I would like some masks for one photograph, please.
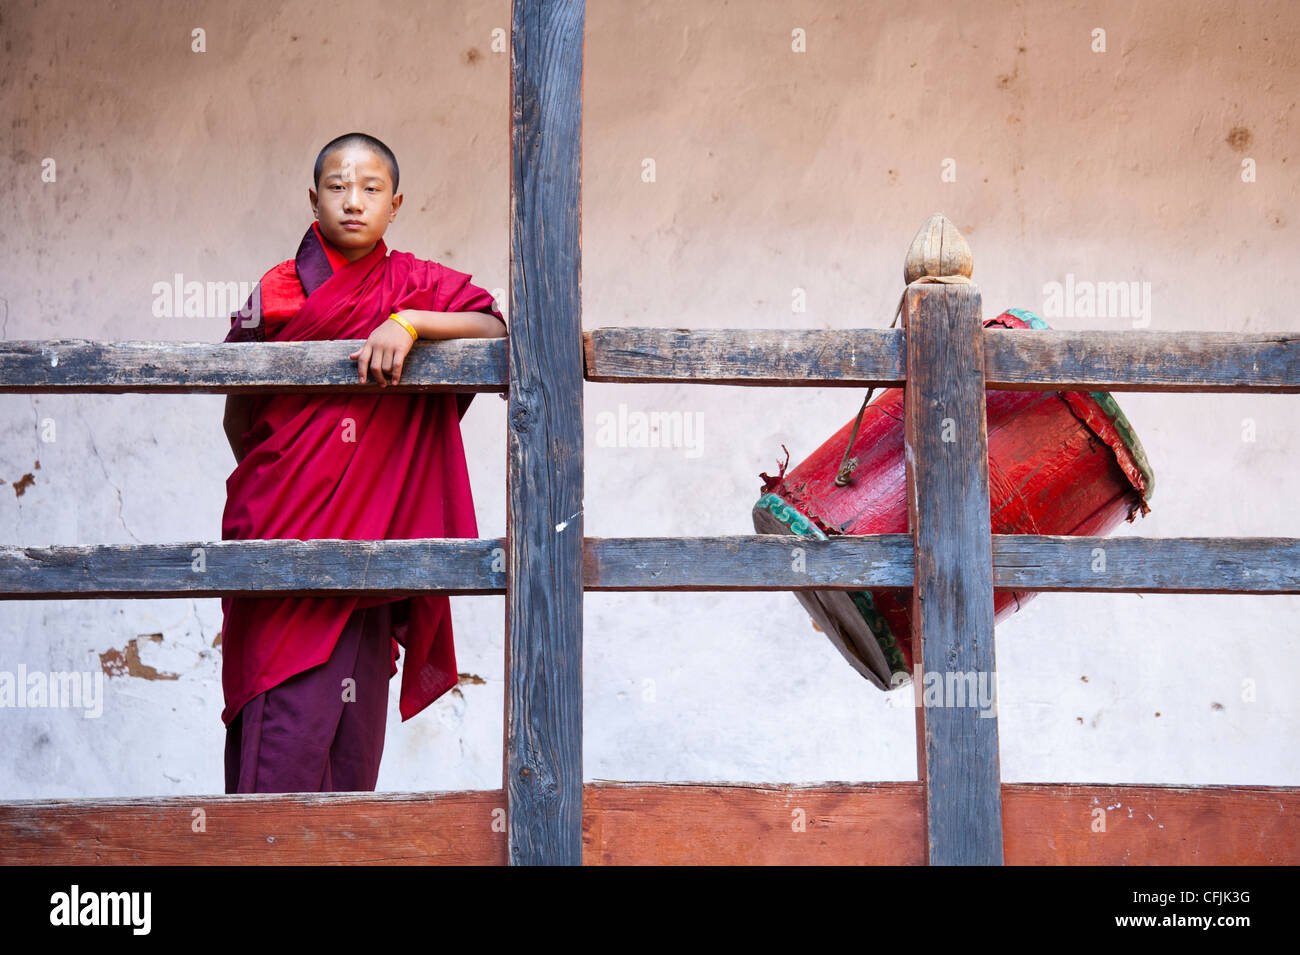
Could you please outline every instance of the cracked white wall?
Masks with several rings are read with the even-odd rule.
[[[970,240],[987,314],[1012,306],[1042,309],[1047,282],[1151,282],[1151,329],[1295,330],[1297,316],[1284,278],[1298,259],[1295,88],[1300,8],[1278,1],[1235,13],[1213,5],[1097,3],[1060,9],[995,0],[963,13],[946,3],[677,3],[590,5],[586,46],[583,264],[584,324],[704,327],[885,327],[897,299],[906,244],[929,212],[945,211]],[[2,12],[7,67],[0,81],[10,223],[0,234],[0,334],[7,337],[220,341],[227,320],[153,317],[151,286],[178,273],[200,281],[248,281],[292,254],[309,217],[306,193],[316,148],[340,131],[367,128],[398,151],[406,202],[388,244],[472,272],[478,284],[499,289],[508,281],[508,80],[506,55],[491,52],[492,29],[509,27],[509,4],[390,4],[370,12],[367,31],[329,32],[331,3],[227,4],[216,10],[59,2]],[[1005,780],[1297,784],[1299,602],[1293,597],[1043,595],[998,630],[1002,769]],[[904,779],[914,775],[913,713],[851,672],[789,594],[590,594],[585,597],[585,778],[784,781]],[[223,789],[218,600],[0,602],[0,670],[92,670],[136,639],[140,664],[178,679],[106,678],[104,715],[90,721],[69,710],[0,709],[0,798],[211,793]],[[217,540],[231,458],[222,433],[220,396],[0,396],[0,541],[28,545]],[[748,511],[784,442],[796,464],[856,412],[860,390],[586,385],[587,475],[580,530],[590,537],[752,533]],[[1152,515],[1119,533],[1157,536],[1300,535],[1295,397],[1120,395],[1159,475]],[[406,725],[398,723],[394,681],[381,790],[492,788],[501,786],[503,599],[455,597],[452,602],[463,685]],[[463,427],[482,535],[504,533],[505,403],[480,396]],[[700,414],[698,448],[644,447],[598,439],[601,414],[629,412]],[[1127,328],[1124,319],[1060,318],[1057,328]],[[207,53],[190,52],[193,27],[206,28]],[[57,183],[40,182],[44,158],[57,160]],[[790,51],[792,29],[806,30],[807,53]],[[1089,49],[1096,27],[1106,29],[1107,52]],[[1241,182],[1242,160],[1255,160],[1256,182]]]

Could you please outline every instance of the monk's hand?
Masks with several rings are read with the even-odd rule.
[[[386,375],[391,376],[393,385],[399,383],[405,357],[415,342],[409,332],[399,323],[390,318],[381,323],[371,334],[361,348],[349,355],[349,359],[357,359],[360,383],[366,383],[368,373],[372,373],[383,388],[389,383]]]

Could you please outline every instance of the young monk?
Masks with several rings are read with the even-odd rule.
[[[348,358],[357,360],[359,382],[373,384],[376,393],[228,396],[224,427],[238,464],[228,480],[222,539],[392,539],[478,536],[459,423],[474,394],[382,394],[388,383],[399,384],[405,359],[415,340],[505,336],[508,330],[491,296],[462,273],[387,247],[382,237],[402,205],[397,159],[385,144],[364,133],[349,133],[328,143],[317,156],[309,199],[315,217],[294,257],[269,270],[259,283],[260,313],[252,299],[233,319],[227,342],[365,339]],[[396,673],[400,646],[405,648],[399,710],[405,722],[458,683],[448,597],[235,597],[222,599],[226,792],[374,791],[384,739],[389,678]]]

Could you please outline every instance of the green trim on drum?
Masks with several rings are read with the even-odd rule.
[[[876,608],[870,593],[866,591],[849,591],[849,596],[875,638],[891,670],[891,680],[897,673],[910,678],[906,660],[889,625]],[[769,492],[762,495],[755,506],[768,511],[795,534],[827,541],[830,537],[818,527],[805,515],[777,494]],[[902,681],[897,681],[895,685],[901,685]]]
[[[1129,451],[1137,468],[1142,475],[1146,486],[1143,495],[1144,499],[1152,498],[1154,486],[1154,474],[1143,446],[1130,422],[1110,392],[1087,392],[1099,405],[1115,427],[1117,432]],[[1046,321],[1027,309],[1015,308],[1006,308],[1003,313],[1012,315],[1028,324],[1035,329],[1051,329]]]

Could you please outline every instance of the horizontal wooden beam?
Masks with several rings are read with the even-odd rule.
[[[255,794],[0,802],[0,860],[6,865],[216,865],[389,864],[504,865],[506,861],[504,821],[506,801],[501,790],[432,793]]]
[[[1193,538],[1083,537],[1035,535],[993,535],[995,588],[1027,591],[1285,594],[1300,593],[1300,538]]]
[[[684,537],[586,538],[584,553],[584,578],[586,589],[594,591],[773,591],[827,589],[858,590],[912,585],[912,542],[907,534],[846,536],[825,540],[765,534],[709,537]]]
[[[1057,391],[1095,391],[1300,393],[1300,333],[1258,333],[1155,331],[1071,331],[991,328],[985,330],[986,381],[989,387]]]
[[[987,387],[1020,390],[1084,390],[1170,392],[1300,393],[1300,334],[1270,333],[1033,330],[989,328],[985,330],[985,378]],[[0,342],[0,393],[222,393],[366,391],[378,386],[357,384],[355,364],[346,357],[360,341],[214,344],[123,341],[48,340]],[[901,386],[905,379],[906,341],[901,329],[691,329],[604,327],[583,333],[587,380],[602,382],[657,382],[804,387]],[[416,344],[396,391],[506,391],[508,347],[505,339],[458,339]]]
[[[989,328],[984,331],[986,387],[1018,390],[1063,390],[1300,393],[1300,334],[1119,331],[1069,331]],[[632,327],[594,329],[584,334],[588,380],[610,382],[686,382],[733,385],[802,386],[898,386],[905,380],[906,341],[902,330],[836,329],[718,329],[702,330]]]
[[[770,785],[621,783],[590,787],[588,836],[584,859],[587,864],[713,864],[717,865],[850,864],[911,865],[927,863],[923,788],[918,781],[867,784]],[[1148,864],[1181,865],[1295,864],[1300,858],[1300,789],[1255,787],[1189,787],[1002,783],[1003,859],[1006,865]]]
[[[463,792],[354,794],[216,795],[87,800],[0,802],[0,860],[9,865],[103,865],[396,864],[505,865],[504,790]],[[589,865],[674,864],[925,864],[923,793],[919,782],[789,784],[596,782],[583,786],[583,863]],[[1004,857],[1007,865],[1300,865],[1300,789],[1283,787],[1179,786],[1003,783]]]
[[[505,594],[505,538],[396,540],[379,542],[324,540],[225,541],[166,544],[29,547],[0,545],[0,598],[43,599],[291,594],[325,596],[363,592],[409,594],[439,591],[451,594]],[[833,541],[805,540],[775,534],[704,538],[586,538],[583,556],[585,589],[608,591],[671,590],[789,590],[836,586],[840,589],[909,586],[911,579],[911,544],[907,534],[841,538]],[[812,573],[804,574],[790,569],[796,550],[805,550]]]
[[[451,594],[505,594],[504,539],[409,539],[384,541],[308,540],[225,541],[161,544],[31,547],[0,545],[0,598],[67,598],[156,597],[240,595],[244,596],[287,595],[334,596],[362,593],[421,594],[436,590]]]
[[[228,541],[163,544],[31,547],[0,545],[0,599],[44,599],[292,594],[326,596],[366,592],[396,594],[504,594],[505,583],[504,538],[398,540],[378,542],[323,540]],[[585,591],[735,591],[856,590],[912,586],[913,554],[909,535],[838,536],[827,541],[778,535],[687,537],[585,538],[583,555]],[[1035,591],[1300,594],[1300,538],[1172,538],[993,535],[994,589]]]
[[[676,329],[644,327],[602,327],[583,333],[587,380],[599,382],[688,382],[712,384],[782,386],[899,386],[905,381],[905,338],[900,330],[858,329]]]
[[[0,393],[164,393],[366,392],[380,390],[374,382],[359,384],[356,362],[346,357],[364,342],[360,340],[266,343],[177,343],[138,341],[0,341]],[[386,387],[384,392],[503,392],[507,389],[507,339],[452,339],[416,342],[407,358],[400,385]]]

